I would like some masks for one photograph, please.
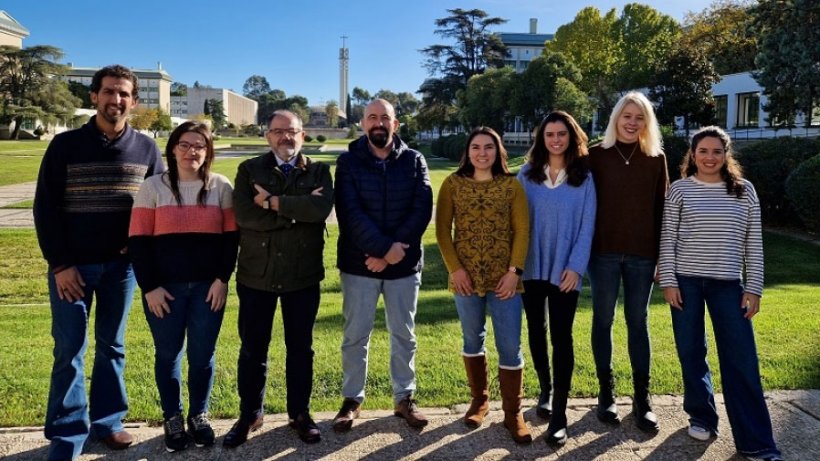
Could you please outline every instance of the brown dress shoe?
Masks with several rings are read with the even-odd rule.
[[[223,440],[223,446],[229,448],[235,448],[241,445],[247,441],[248,434],[261,428],[263,424],[263,417],[259,416],[255,420],[248,422],[241,418],[236,422],[225,436]]]
[[[425,415],[419,411],[416,401],[410,396],[408,396],[395,406],[394,411],[395,415],[403,418],[407,421],[408,425],[414,428],[421,428],[427,425],[428,421]]]
[[[101,440],[109,449],[114,450],[122,450],[128,448],[133,442],[133,437],[129,433],[124,430],[117,432],[115,432],[106,437]]]
[[[359,416],[360,412],[360,403],[353,399],[345,398],[341,408],[334,419],[332,425],[335,432],[347,432],[352,428],[353,420]]]
[[[289,426],[297,431],[299,438],[304,442],[310,444],[319,442],[321,439],[321,434],[319,428],[308,413],[300,413],[295,420],[289,421]]]

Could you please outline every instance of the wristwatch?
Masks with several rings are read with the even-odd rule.
[[[523,275],[523,269],[514,266],[510,266],[508,271],[514,273],[519,276]]]
[[[268,195],[265,199],[262,204],[262,208],[265,209],[270,209],[270,199],[272,196],[273,195]]]

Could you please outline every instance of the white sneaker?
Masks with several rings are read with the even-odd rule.
[[[688,435],[693,438],[700,441],[707,441],[712,436],[711,431],[702,427],[695,425],[690,425],[688,431]]]
[[[767,455],[762,457],[746,456],[747,459],[751,461],[783,461],[783,458],[777,455]]]

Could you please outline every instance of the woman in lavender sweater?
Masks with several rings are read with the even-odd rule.
[[[530,215],[530,242],[523,278],[524,290],[523,299],[528,325],[530,351],[539,380],[541,391],[536,413],[543,418],[551,418],[545,441],[553,445],[563,445],[567,439],[566,407],[574,364],[572,329],[581,283],[590,256],[596,209],[595,187],[586,161],[587,149],[587,137],[572,116],[560,110],[549,114],[541,123],[527,161],[518,175],[527,196]],[[547,318],[553,347],[554,391],[551,381],[547,342]]]

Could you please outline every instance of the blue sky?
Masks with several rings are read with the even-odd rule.
[[[572,21],[579,10],[588,5],[596,6],[603,12],[615,7],[619,12],[627,2],[599,1],[577,2],[541,0],[480,0],[458,2],[447,0],[375,1],[303,1],[207,0],[188,2],[145,0],[118,2],[78,0],[51,2],[21,0],[1,2],[0,6],[31,32],[23,46],[47,44],[62,48],[65,54],[63,62],[83,67],[96,67],[117,63],[140,69],[154,69],[159,61],[174,80],[191,85],[196,81],[210,86],[229,88],[241,94],[245,79],[254,74],[265,75],[273,88],[283,89],[288,95],[302,94],[312,105],[338,99],[338,50],[345,34],[350,52],[349,89],[358,86],[374,93],[380,89],[415,92],[427,75],[419,49],[443,41],[433,34],[435,19],[446,16],[446,8],[480,8],[492,15],[508,19],[507,23],[493,30],[500,32],[528,32],[530,18],[538,18],[538,33],[554,33],[559,26]],[[700,12],[710,4],[712,0],[664,0],[645,3],[679,21],[690,11]]]

